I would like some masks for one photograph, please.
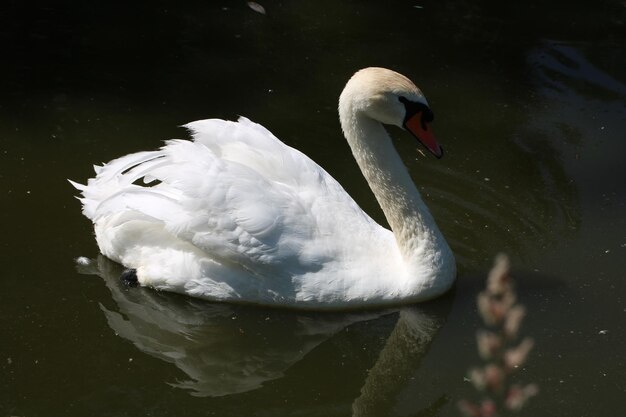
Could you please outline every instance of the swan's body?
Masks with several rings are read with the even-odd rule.
[[[446,291],[452,284],[456,275],[453,255],[420,196],[381,123],[409,126],[412,110],[429,111],[423,95],[408,79],[389,70],[370,67],[355,74],[342,93],[339,106],[342,128],[360,167],[382,207],[393,233],[374,222],[329,174],[304,154],[284,144],[263,127],[243,118],[236,122],[205,120],[191,123],[186,126],[193,134],[194,141],[172,140],[159,150],[128,155],[96,168],[97,175],[84,186],[75,184],[82,192],[83,213],[94,222],[97,242],[102,253],[113,260],[135,270],[139,284],[211,300],[316,309],[356,308],[430,299]],[[426,144],[439,157],[441,149],[433,142]],[[147,185],[136,185],[139,179]]]

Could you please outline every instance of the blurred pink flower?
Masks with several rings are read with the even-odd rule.
[[[493,359],[498,353],[501,349],[503,345],[503,339],[497,334],[493,332],[485,330],[478,330],[477,333],[477,344],[479,353],[481,357],[486,360]]]
[[[505,319],[503,329],[506,336],[510,339],[514,339],[516,338],[523,319],[526,313],[526,311],[524,307],[520,305],[514,305],[508,312]]]
[[[467,417],[481,417],[481,411],[479,406],[466,400],[462,400],[458,402],[458,407],[462,414]]]
[[[469,378],[477,390],[486,390],[493,392],[498,392],[502,391],[503,385],[505,378],[505,371],[499,366],[491,363],[482,368],[484,369],[476,368],[472,369],[469,374]]]
[[[479,405],[473,403],[466,400],[459,401],[458,406],[463,415],[467,417],[497,417],[497,408],[495,403],[491,399],[486,399]]]
[[[511,410],[519,411],[528,400],[532,397],[538,394],[539,390],[537,385],[533,384],[530,384],[524,387],[520,387],[519,385],[515,385],[511,386],[505,400],[505,407]]]
[[[521,325],[527,310],[521,305],[516,304],[517,298],[509,272],[510,266],[508,258],[504,255],[498,255],[488,276],[486,289],[478,294],[477,299],[478,310],[484,322],[491,330],[481,329],[476,332],[478,352],[481,358],[486,361],[484,367],[471,369],[469,373],[470,380],[477,390],[488,392],[488,397],[478,404],[465,400],[459,401],[458,406],[461,412],[468,417],[497,417],[499,408],[516,411],[522,408],[529,398],[537,394],[539,390],[535,384],[530,384],[524,387],[509,384],[508,378],[516,369],[525,363],[535,343],[532,339],[526,338],[516,346],[513,345],[518,336]]]
[[[485,373],[482,369],[474,368],[469,371],[469,380],[471,381],[475,388],[481,391],[485,389],[486,385],[486,378]]]
[[[478,294],[477,303],[479,311],[485,323],[490,326],[498,325],[502,323],[509,311],[516,301],[516,295],[510,290],[496,296],[491,294],[488,290],[486,290]]]
[[[530,351],[534,345],[534,341],[530,338],[525,338],[517,347],[507,350],[504,355],[504,360],[507,370],[512,370],[520,366],[525,362],[528,355]]]
[[[480,411],[481,413],[481,417],[496,417],[497,415],[497,410],[496,405],[493,400],[487,399],[481,403]]]
[[[503,254],[497,255],[492,268],[488,276],[487,283],[487,291],[494,295],[499,295],[512,290],[511,289],[512,281],[509,275],[510,265],[508,257]]]
[[[493,364],[489,364],[484,368],[486,386],[490,390],[494,392],[501,392],[505,378],[505,373],[501,367],[497,365]]]

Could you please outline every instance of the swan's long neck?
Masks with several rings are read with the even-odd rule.
[[[363,113],[351,109],[341,108],[341,124],[354,156],[361,170],[378,201],[395,236],[397,244],[410,272],[431,271],[436,274],[441,272],[450,262],[454,263],[451,252],[428,209],[423,201],[406,168],[382,124],[372,119]]]

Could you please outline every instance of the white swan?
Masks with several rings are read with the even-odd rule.
[[[438,158],[443,154],[428,125],[433,116],[421,91],[408,78],[385,68],[369,68],[358,71],[348,82],[338,101],[342,129],[360,168],[380,204],[393,232],[381,227],[362,211],[336,180],[305,155],[281,142],[262,126],[241,117],[237,123],[214,119],[193,122],[185,126],[192,132],[194,141],[170,140],[160,150],[127,155],[95,169],[98,174],[85,185],[71,183],[82,192],[83,214],[93,221],[97,242],[103,255],[136,271],[138,284],[216,301],[240,302],[308,309],[344,309],[422,301],[440,295],[451,286],[457,274],[453,254],[420,196],[382,124],[396,125],[412,132]]]

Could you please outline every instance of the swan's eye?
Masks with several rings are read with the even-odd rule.
[[[427,107],[425,107],[422,118],[424,122],[429,123],[431,123],[434,119],[434,115],[432,111]]]
[[[405,122],[417,113],[420,112],[422,113],[421,122],[426,130],[425,124],[434,121],[434,115],[432,111],[429,107],[424,104],[419,102],[415,102],[408,99],[406,97],[400,96],[399,101],[404,104],[405,108]]]

